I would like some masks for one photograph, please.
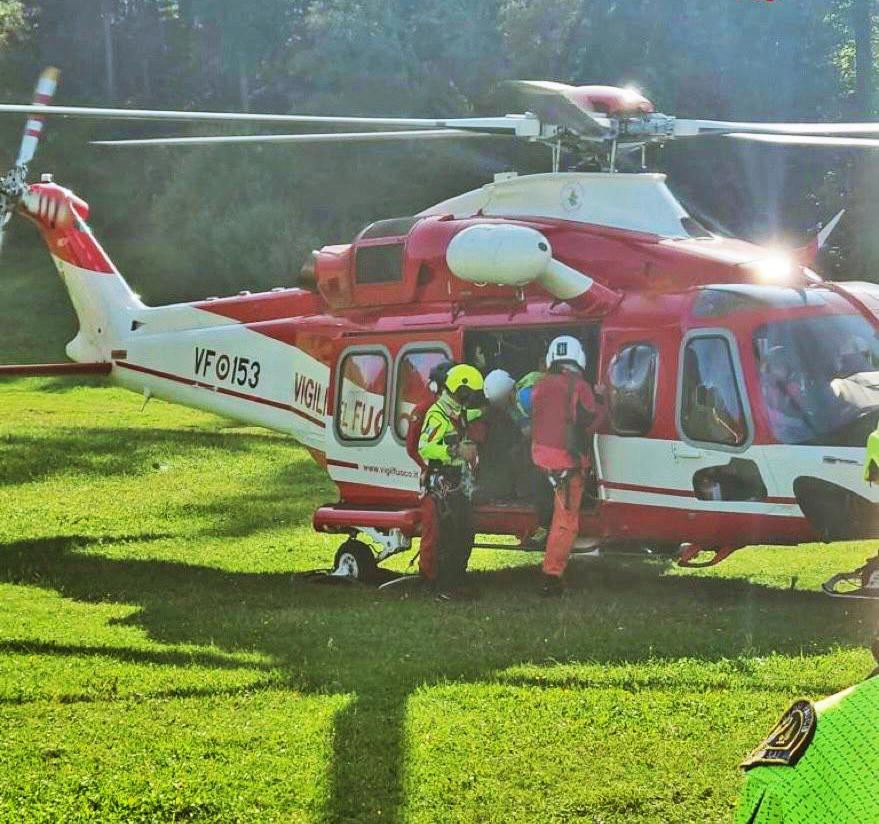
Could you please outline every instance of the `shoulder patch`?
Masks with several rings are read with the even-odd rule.
[[[774,765],[793,766],[799,761],[813,739],[817,724],[817,717],[814,705],[808,700],[799,700],[791,706],[767,737],[740,765],[745,769],[760,766]]]

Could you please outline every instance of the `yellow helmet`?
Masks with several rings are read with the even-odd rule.
[[[454,393],[463,387],[469,388],[472,392],[479,392],[483,391],[484,381],[482,374],[474,367],[468,364],[458,364],[450,369],[446,377],[445,386],[450,392]]]

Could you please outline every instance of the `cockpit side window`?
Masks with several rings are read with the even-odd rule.
[[[741,446],[746,442],[748,435],[748,426],[739,385],[731,354],[729,342],[722,335],[705,335],[690,339],[683,350],[680,420],[683,434],[693,441],[719,444],[731,447]]]

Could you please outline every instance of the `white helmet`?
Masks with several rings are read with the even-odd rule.
[[[575,337],[564,335],[555,338],[550,344],[546,356],[546,366],[548,370],[555,363],[570,363],[578,365],[584,371],[586,367],[586,354],[580,342]]]
[[[505,370],[499,369],[495,369],[488,374],[485,378],[483,391],[486,399],[493,405],[501,405],[515,386],[514,380]]]

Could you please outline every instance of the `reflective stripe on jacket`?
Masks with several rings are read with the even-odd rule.
[[[464,461],[451,453],[450,446],[445,440],[450,436],[457,436],[459,442],[465,438],[467,423],[478,419],[481,415],[481,410],[464,410],[447,392],[443,392],[439,399],[432,404],[425,415],[418,443],[418,453],[424,463],[437,462],[447,466],[463,466]]]

